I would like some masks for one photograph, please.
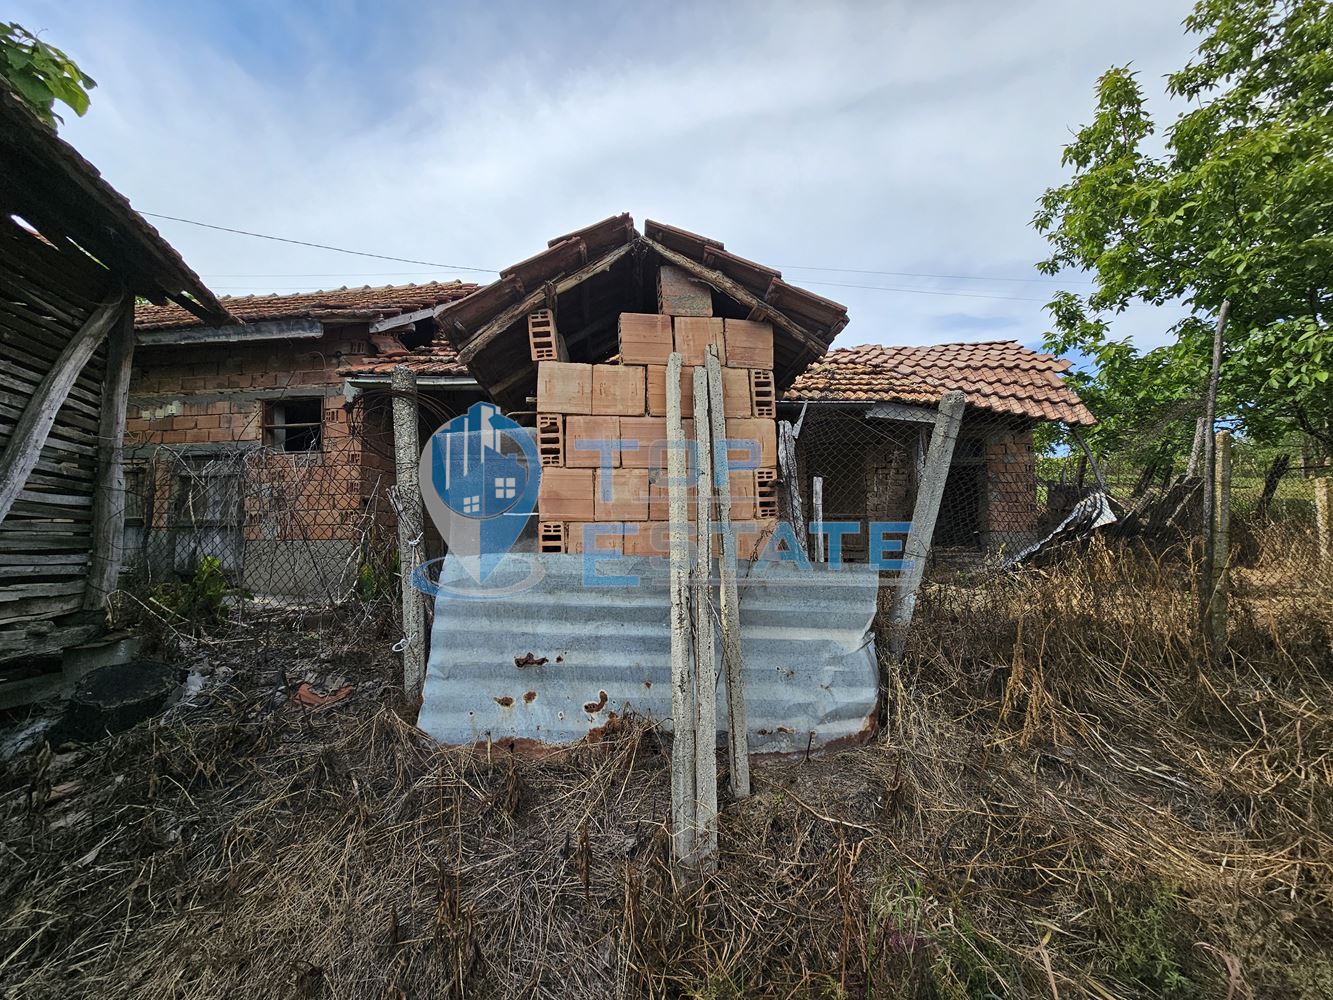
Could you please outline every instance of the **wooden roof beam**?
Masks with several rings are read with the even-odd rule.
[[[807,332],[773,306],[769,305],[743,286],[715,269],[710,268],[668,248],[648,237],[641,237],[644,243],[669,262],[687,271],[722,294],[726,295],[749,308],[751,316],[768,320],[793,337],[803,346],[819,355],[824,353],[825,347]]]
[[[531,292],[518,302],[506,309],[479,329],[459,350],[459,362],[467,365],[487,346],[502,333],[523,319],[535,309],[543,308],[547,300],[547,288],[543,286]],[[634,245],[633,240],[613,250],[582,268],[554,282],[555,295],[559,295],[608,270],[629,252]]]

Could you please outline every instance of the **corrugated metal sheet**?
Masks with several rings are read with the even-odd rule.
[[[472,601],[442,596],[437,600],[420,728],[440,741],[452,744],[516,741],[558,745],[580,740],[630,711],[670,725],[671,703],[666,559],[650,557],[599,560],[599,572],[640,576],[639,587],[585,587],[582,555],[532,555],[518,557],[486,581],[497,591],[541,573],[538,585],[493,599]],[[854,742],[870,733],[875,716],[879,676],[870,627],[875,609],[879,575],[865,566],[799,568],[787,563],[753,563],[741,584],[741,617],[751,751],[758,753],[798,752]],[[441,584],[465,586],[470,578],[452,556],[445,561]],[[718,686],[719,725],[726,724],[725,690]]]

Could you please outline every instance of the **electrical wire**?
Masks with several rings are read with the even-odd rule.
[[[807,270],[857,274],[867,274],[900,277],[916,277],[940,279],[1009,282],[1025,282],[1043,284],[1065,284],[1069,283],[1086,284],[1096,283],[1087,279],[1072,279],[1044,277],[1005,277],[917,272],[892,271],[830,267],[783,265],[778,266],[784,270]]]
[[[370,258],[431,266],[447,271],[465,271],[481,273],[498,273],[498,269],[439,263],[379,254],[242,230],[159,213],[143,212],[145,216],[168,220],[229,233]],[[1048,279],[1028,277],[1011,277],[896,271],[803,265],[783,265],[784,269],[951,280],[1027,282],[1043,284],[1093,284],[1086,279]],[[808,279],[801,279],[804,284],[901,293],[1047,303],[1046,299],[1022,296],[1009,296],[949,290],[915,288]],[[211,274],[207,277],[397,277],[415,275],[435,275],[436,271],[406,272],[348,272]],[[217,286],[219,290],[246,290],[249,286]],[[288,286],[289,290],[300,290],[300,286]]]
[[[473,267],[397,257],[343,248],[322,244],[236,229],[163,214],[148,212],[139,213],[149,217],[168,220],[229,233],[297,245],[383,260],[416,264],[450,270],[459,270],[486,273],[498,273],[498,269]]]
[[[933,289],[911,288],[896,286],[886,286],[800,279],[803,284],[871,290],[972,298],[1047,303],[1047,299],[1034,297],[991,295],[979,293]]]

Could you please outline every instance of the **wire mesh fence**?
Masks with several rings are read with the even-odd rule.
[[[341,439],[316,450],[241,446],[207,450],[158,446],[127,462],[124,588],[146,590],[216,577],[233,594],[268,605],[329,606],[351,600],[380,601],[396,587],[397,561],[395,527],[386,497],[393,475],[355,439]]]
[[[932,562],[938,566],[976,568],[999,563],[1037,541],[1066,515],[1078,498],[1076,489],[1047,489],[1038,481],[1036,456],[1030,424],[968,413],[963,419],[948,467],[932,540]],[[904,522],[913,520],[918,492],[924,473],[934,420],[915,417],[894,419],[870,416],[867,407],[827,405],[806,408],[797,442],[799,489],[811,521]],[[865,561],[866,536],[843,543],[843,558],[849,562]]]
[[[162,445],[137,449],[127,468],[125,589],[147,591],[214,577],[232,595],[262,606],[326,607],[351,602],[394,604],[399,585],[395,513],[389,498],[395,475],[382,412],[387,396],[357,414],[353,434],[325,437],[318,448],[289,448],[284,443],[202,449]],[[1126,561],[1150,556],[1172,566],[1183,592],[1196,584],[1204,540],[1201,463],[1161,461],[1134,454],[1095,456],[1076,443],[1052,447],[1050,425],[969,408],[963,417],[945,474],[925,579],[963,585],[1023,566],[1045,566],[1098,536],[1121,549]],[[1275,618],[1292,610],[1326,614],[1333,578],[1329,493],[1333,470],[1307,440],[1296,440],[1261,448],[1236,440],[1229,489],[1228,591],[1251,613]],[[839,537],[842,562],[868,561],[872,522],[910,522],[919,517],[918,498],[934,428],[933,410],[900,409],[890,417],[872,416],[868,406],[831,404],[785,409],[780,416],[800,425],[795,448],[796,474],[783,480],[807,524],[849,521],[862,527]],[[423,411],[423,437],[448,414]],[[828,542],[813,541],[810,556],[828,558]]]
[[[927,569],[927,580],[979,579],[1020,566],[1050,564],[1097,536],[1118,549],[1124,559],[1154,558],[1174,567],[1183,591],[1197,585],[1206,537],[1201,459],[1172,461],[1135,454],[1096,456],[1067,431],[1054,435],[1052,426],[969,409],[962,420],[943,486]],[[1234,442],[1227,494],[1229,543],[1224,554],[1227,590],[1252,614],[1274,618],[1281,612],[1301,611],[1328,616],[1333,586],[1333,540],[1330,529],[1330,492],[1333,470],[1309,439],[1295,437],[1277,445],[1258,446],[1239,438]],[[924,471],[934,421],[903,407],[897,420],[870,415],[868,406],[812,405],[783,415],[799,422],[797,490],[809,521],[908,521],[919,515],[917,497]],[[842,539],[843,560],[866,561],[866,533]]]

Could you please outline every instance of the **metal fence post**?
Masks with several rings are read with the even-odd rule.
[[[416,376],[410,367],[401,364],[393,370],[391,377],[398,527],[403,636],[404,693],[409,705],[420,704],[424,682],[426,659],[425,606],[421,595],[412,584],[412,577],[419,563],[424,521],[419,479],[420,450],[418,428],[418,406],[416,396]]]

